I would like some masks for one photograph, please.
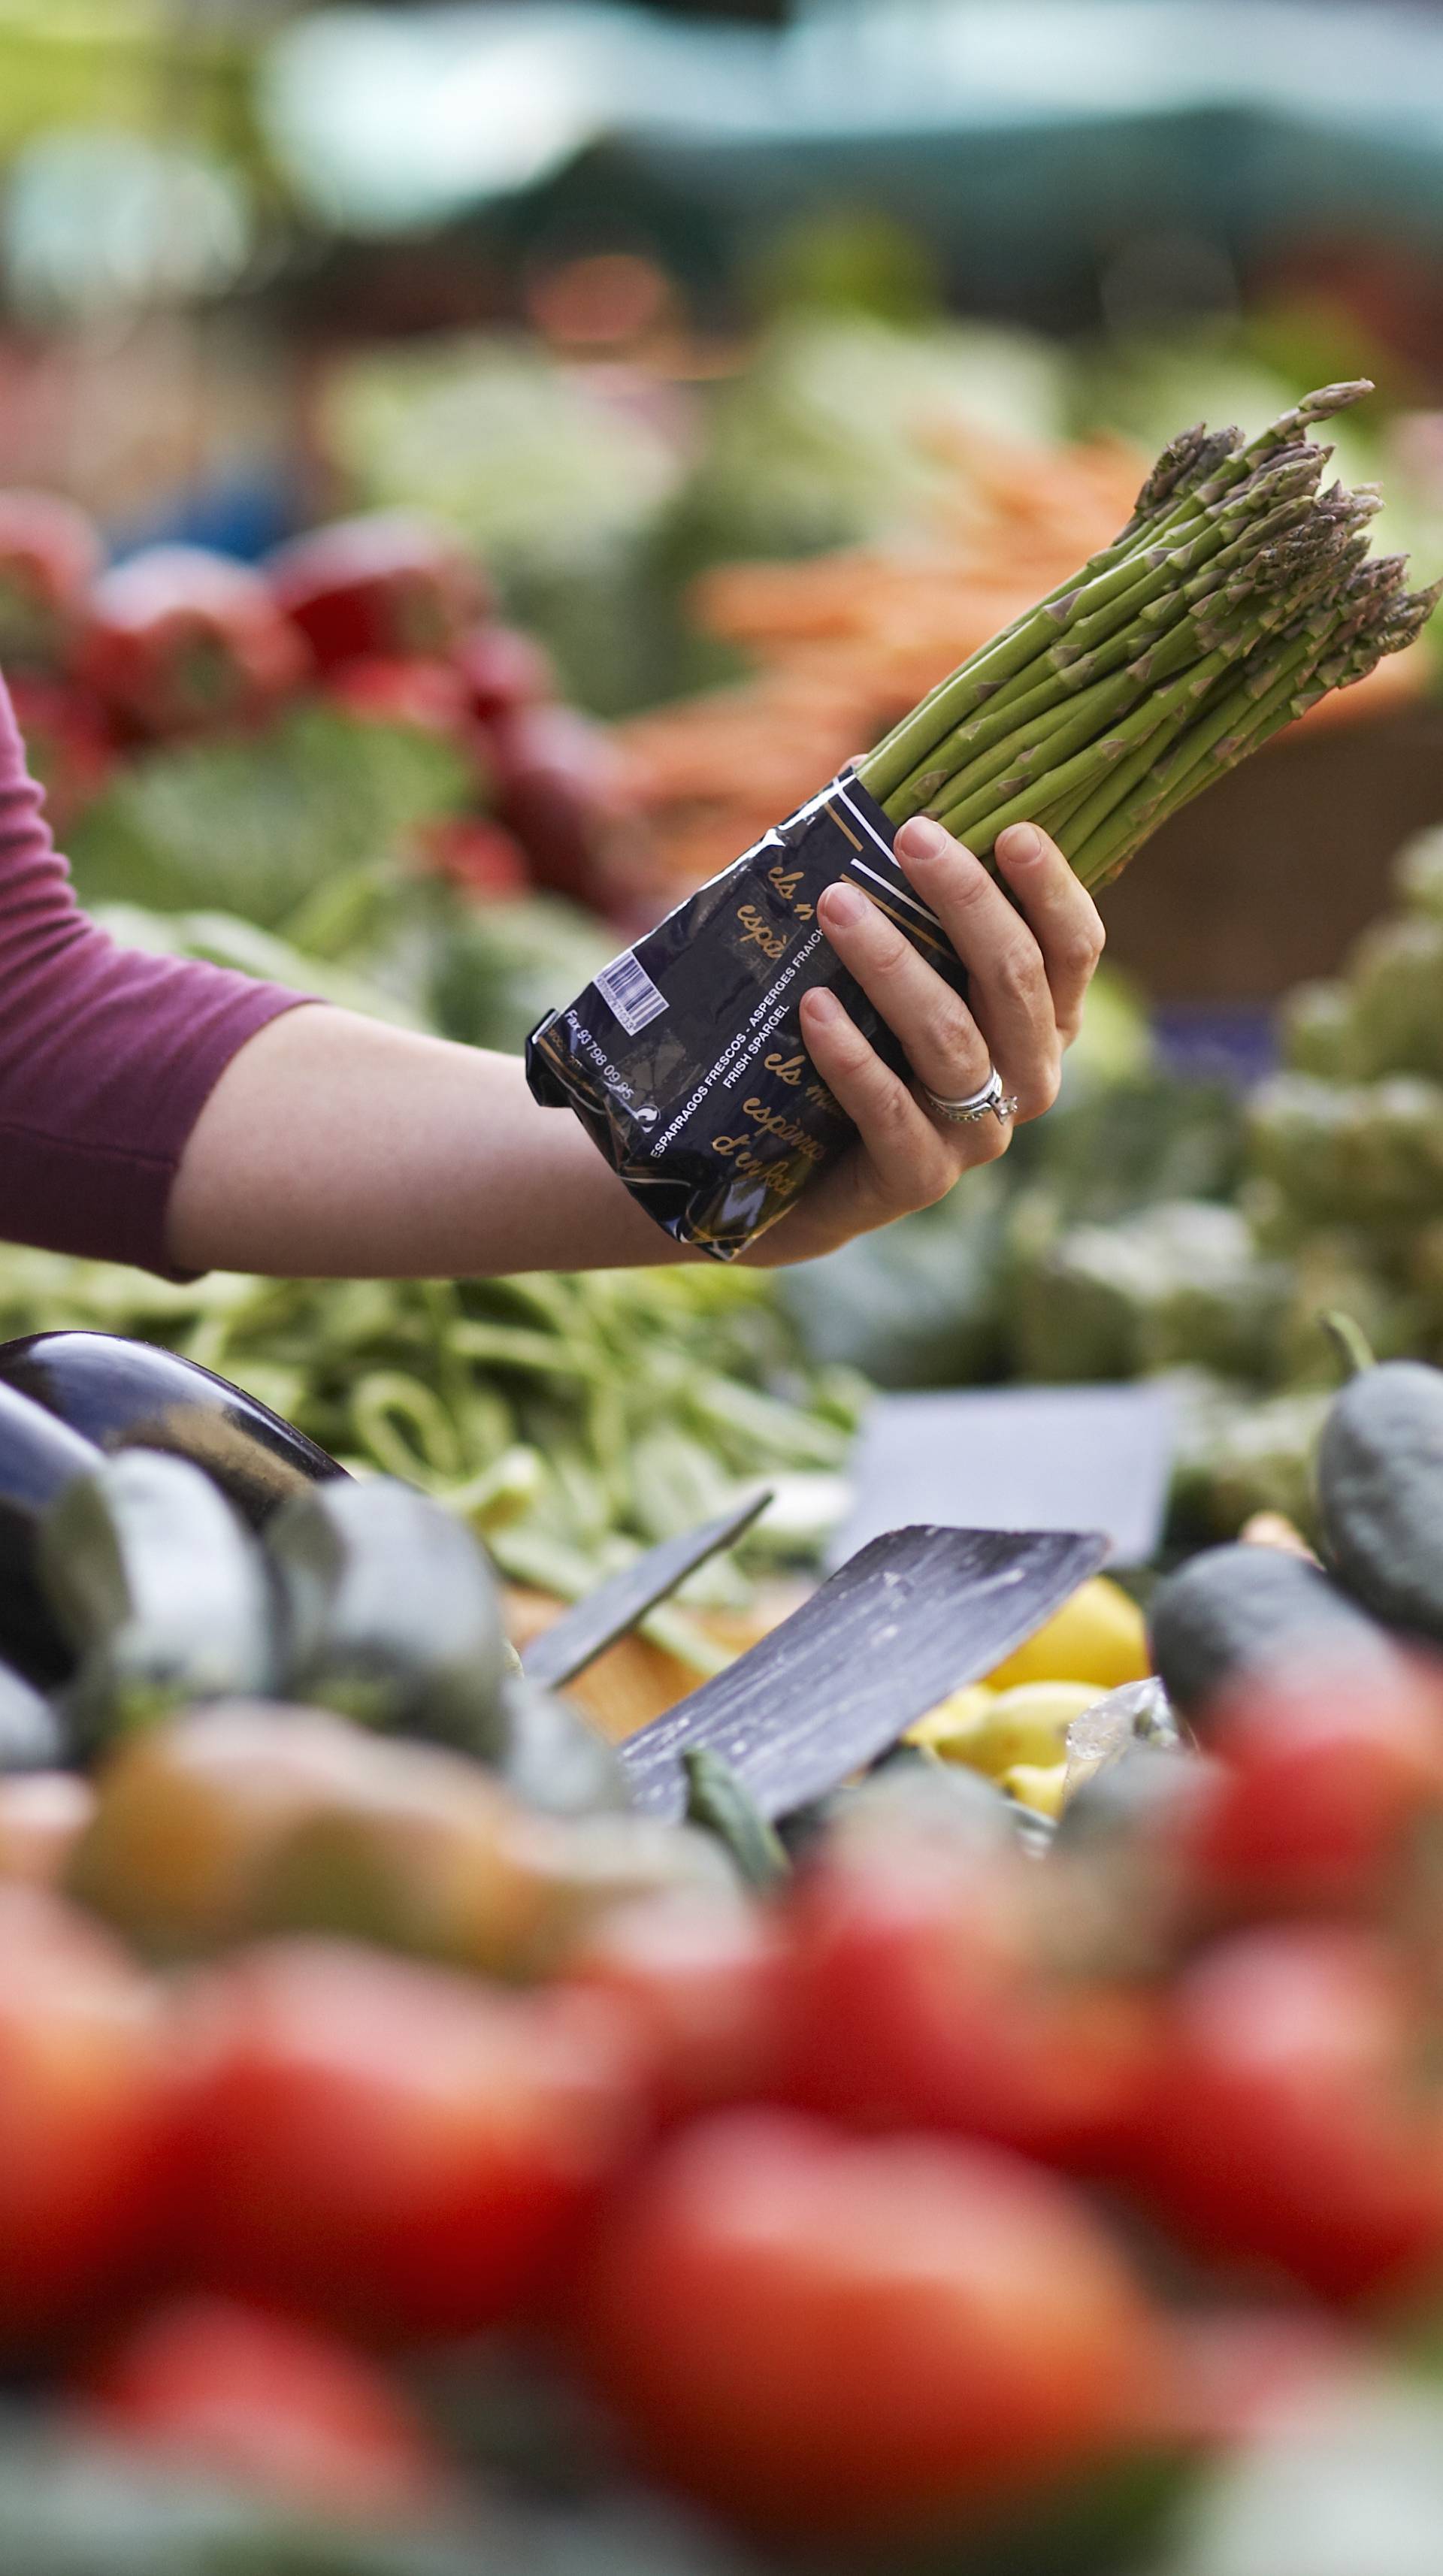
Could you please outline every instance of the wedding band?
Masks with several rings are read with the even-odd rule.
[[[1003,1124],[1015,1117],[1019,1104],[1016,1098],[1005,1094],[1001,1076],[993,1069],[984,1085],[974,1094],[959,1100],[944,1099],[923,1086],[924,1096],[931,1110],[940,1118],[950,1123],[964,1124],[977,1123],[992,1114]]]

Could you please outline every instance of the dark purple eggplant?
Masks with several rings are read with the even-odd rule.
[[[0,1346],[0,1386],[10,1386],[107,1453],[132,1447],[163,1450],[204,1468],[246,1520],[257,1529],[286,1501],[320,1482],[342,1478],[346,1473],[328,1454],[251,1396],[196,1364],[151,1344],[89,1332],[38,1333]]]
[[[75,1660],[53,1617],[38,1578],[38,1533],[43,1516],[68,1483],[101,1463],[95,1445],[9,1385],[0,1383],[0,1656],[29,1681],[45,1690],[68,1677]]]

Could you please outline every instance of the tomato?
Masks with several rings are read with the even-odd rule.
[[[322,672],[365,656],[443,658],[453,650],[487,606],[486,586],[478,566],[453,534],[413,514],[377,512],[330,524],[293,540],[270,555],[266,570],[274,597],[305,638]]]
[[[1239,1933],[1200,1956],[1178,1979],[1152,2097],[1140,2128],[1139,2178],[1158,2212],[1203,2253],[1289,2275],[1323,2296],[1341,2299],[1406,2283],[1443,2256],[1443,2102],[1426,2078],[1423,2016],[1396,1959],[1371,1933],[1340,1926],[1299,1925]]]
[[[157,1992],[100,1930],[37,1888],[0,1884],[0,2346],[13,2350],[48,2338],[148,2266],[160,2245],[168,2181],[174,2098],[166,2021]]]
[[[1180,2314],[1167,2325],[1173,2366],[1160,2392],[1174,2415],[1174,2430],[1190,2447],[1231,2448],[1284,2426],[1300,2413],[1355,2383],[1376,2361],[1376,2353],[1329,2311],[1300,2305],[1227,2305]]]
[[[69,1771],[38,1771],[0,1777],[0,1879],[23,1880],[54,1887],[64,1875],[76,1843],[93,1818],[96,1800],[90,1783]]]
[[[781,2027],[783,1950],[778,1934],[760,1906],[699,1892],[673,1894],[617,1908],[602,1918],[563,1967],[568,1982],[611,1997],[633,2014],[653,2063],[655,2105],[662,2120],[768,2095],[776,2080]]]
[[[452,1973],[337,1944],[296,1941],[251,1951],[197,1982],[187,2014],[194,2057],[188,2104],[193,2260],[210,2285],[279,2301],[386,2335],[446,2335],[478,2330],[511,2318],[542,2292],[586,2213],[633,2145],[642,2117],[642,2071],[623,2021],[596,1998],[504,1995]]]
[[[221,1703],[141,1732],[123,1743],[100,1770],[95,1809],[70,1858],[69,1881],[73,1892],[151,1952],[183,1957],[249,1931],[261,1879],[289,1833],[309,1814],[386,1788],[395,1774],[397,1751],[336,1716],[269,1704]]]
[[[308,668],[307,649],[278,609],[263,578],[248,565],[190,546],[159,546],[136,555],[103,575],[91,591],[76,650],[76,673],[120,722],[142,736],[186,735],[247,721],[266,713],[298,687]]]
[[[591,2380],[651,2469],[700,2499],[762,2525],[809,2533],[871,2534],[933,2523],[955,2507],[991,2504],[1116,2453],[1128,2440],[1159,2354],[1151,2318],[1125,2264],[1081,2202],[1061,2183],[997,2150],[941,2140],[854,2141],[792,2114],[729,2112],[676,2135],[620,2200],[601,2229],[581,2292],[576,2328]]]
[[[938,2127],[987,2138],[1066,2164],[1090,2168],[1111,2162],[1149,2079],[1158,2026],[1159,2002],[1149,1986],[1087,1971],[1077,1928],[1048,1921],[1053,1888],[1036,1864],[1012,1852],[960,1872],[947,1855],[901,1836],[824,1858],[805,1873],[787,1917],[790,1940],[784,2049],[788,2098],[868,2128]]]
[[[73,2398],[81,2418],[105,2434],[299,2505],[354,2519],[407,2518],[448,2503],[453,2482],[445,2463],[384,2371],[323,2330],[228,2301],[194,2296],[175,2300],[145,2315],[107,2349],[76,2385]]]
[[[0,664],[12,672],[29,663],[51,668],[61,661],[85,593],[100,572],[104,558],[99,532],[83,510],[59,496],[42,490],[12,489],[0,493]]]
[[[1425,1667],[1399,1659],[1396,1669],[1371,1674],[1366,1682],[1268,1679],[1246,1686],[1221,1703],[1209,1728],[1209,1746],[1220,1762],[1213,1792],[1184,1823],[1183,1846],[1207,1896],[1233,1914],[1374,1910],[1391,1898],[1411,1845],[1443,1837],[1443,1689]]]

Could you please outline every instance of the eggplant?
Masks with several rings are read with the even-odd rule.
[[[395,1480],[380,1477],[310,1490],[279,1513],[264,1541],[285,1603],[289,1636],[286,1694],[297,1703],[331,1708],[359,1723],[430,1738],[495,1762],[505,1756],[509,1738],[502,1691],[508,1663],[500,1589],[487,1554],[466,1523],[433,1499]]]
[[[47,1699],[28,1684],[16,1671],[0,1662],[0,1775],[58,1769],[65,1765],[68,1749],[60,1722]]]
[[[1281,1670],[1375,1674],[1392,1660],[1385,1632],[1319,1568],[1290,1554],[1245,1542],[1205,1550],[1166,1578],[1154,1593],[1148,1625],[1152,1656],[1172,1707],[1201,1728],[1205,1744],[1209,1708],[1232,1684]]]
[[[39,1575],[39,1529],[45,1513],[69,1484],[101,1463],[100,1451],[88,1440],[4,1382],[0,1383],[0,1656],[28,1681],[45,1691],[66,1679],[73,1668],[74,1656],[42,1588]]]
[[[13,1388],[107,1453],[136,1447],[169,1452],[203,1468],[252,1527],[259,1528],[282,1503],[317,1483],[345,1478],[345,1470],[323,1450],[240,1388],[161,1347],[95,1332],[69,1331],[31,1335],[0,1346],[0,1385]]]
[[[1338,1581],[1381,1622],[1409,1635],[1443,1646],[1443,1571],[1440,1567],[1440,1542],[1443,1538],[1443,1371],[1417,1362],[1400,1361],[1365,1367],[1336,1398],[1324,1427],[1318,1460],[1318,1489],[1324,1541]]]

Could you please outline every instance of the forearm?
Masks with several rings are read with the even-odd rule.
[[[233,1058],[192,1131],[171,1196],[167,1240],[177,1268],[250,1270],[280,1276],[465,1277],[534,1269],[633,1266],[682,1257],[654,1222],[634,1203],[570,1112],[542,1109],[530,1098],[520,1061],[397,1030],[327,1006],[291,1011],[260,1032]]]

